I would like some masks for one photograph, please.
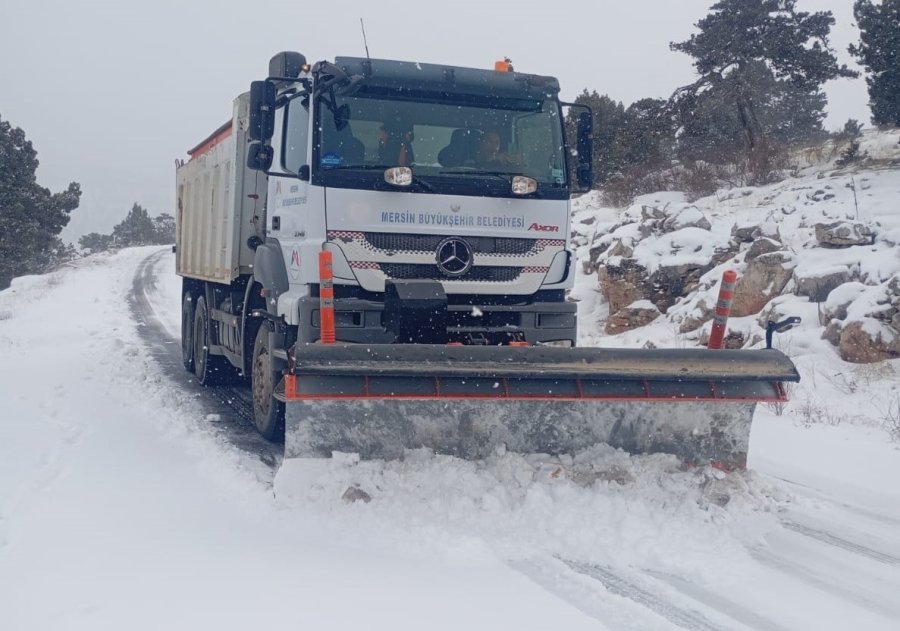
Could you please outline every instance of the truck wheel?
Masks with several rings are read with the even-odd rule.
[[[181,340],[183,364],[186,371],[190,372],[194,371],[193,339],[194,323],[194,302],[190,292],[185,292],[182,305],[181,320]]]
[[[228,382],[235,371],[224,357],[209,354],[210,338],[209,333],[210,323],[205,298],[201,296],[196,299],[194,312],[193,341],[193,354],[194,370],[200,383],[205,386],[216,385]]]
[[[272,441],[279,439],[284,433],[284,404],[273,397],[273,392],[280,378],[280,374],[273,370],[268,327],[262,323],[257,332],[254,344],[251,371],[251,382],[255,424],[260,434],[266,439]]]

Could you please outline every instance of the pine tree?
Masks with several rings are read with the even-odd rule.
[[[672,159],[676,128],[673,116],[667,102],[661,99],[644,98],[630,105],[624,112],[623,121],[616,138],[613,162],[623,168],[634,165],[657,167]]]
[[[135,202],[125,219],[114,227],[112,235],[114,244],[119,247],[146,245],[156,243],[154,225],[146,209]]]
[[[54,194],[37,184],[36,175],[38,164],[37,153],[21,128],[14,128],[0,117],[0,290],[8,287],[12,279],[19,275],[42,272],[67,249],[57,236],[68,223],[71,212],[78,207],[81,192],[79,184],[72,182],[64,192]]]
[[[108,250],[112,247],[113,241],[112,235],[102,234],[93,232],[84,235],[79,238],[79,246],[85,250],[89,250],[94,253]]]
[[[735,84],[730,81],[721,81],[698,91],[678,91],[674,100],[681,131],[678,150],[680,157],[690,160],[703,160],[709,162],[737,162],[746,151],[746,134],[735,101]],[[755,105],[755,112],[763,136],[784,145],[790,145],[825,135],[823,124],[827,100],[821,90],[798,87],[788,80],[778,79],[764,63],[754,62],[749,64],[745,79],[752,93],[763,95]]]
[[[175,239],[175,218],[171,215],[166,213],[162,213],[152,219],[154,235],[154,244],[163,244],[174,243]]]
[[[872,119],[875,124],[900,126],[900,0],[883,0],[879,5],[869,0],[857,0],[854,5],[854,14],[860,29],[860,41],[858,45],[850,45],[849,50],[867,69],[867,81]]]
[[[816,93],[826,81],[840,77],[854,77],[857,73],[838,63],[827,38],[835,21],[829,10],[812,13],[796,11],[796,0],[721,0],[711,7],[711,12],[696,24],[699,31],[686,41],[671,44],[671,49],[691,55],[701,79],[679,91],[681,97],[696,95],[713,88],[718,89],[732,103],[743,134],[751,169],[760,174],[768,171],[769,151],[766,131],[760,119],[760,110],[767,97],[753,86],[751,74],[755,65],[764,64],[774,77],[808,93]]]
[[[588,92],[586,88],[575,100],[575,103],[587,105],[593,109],[593,152],[594,180],[597,185],[601,185],[607,181],[609,177],[622,166],[616,163],[614,155],[614,148],[617,135],[623,123],[625,110],[623,104],[615,101],[606,95],[599,95],[596,91]],[[574,140],[578,109],[570,112],[566,122],[567,131],[570,141]]]

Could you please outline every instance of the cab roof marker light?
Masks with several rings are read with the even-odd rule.
[[[505,73],[510,72],[514,72],[513,66],[510,58],[504,56],[504,59],[495,61],[494,68],[495,71]]]

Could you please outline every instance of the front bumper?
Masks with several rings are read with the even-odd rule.
[[[501,343],[505,339],[524,338],[528,343],[569,342],[574,346],[576,335],[576,304],[566,302],[532,302],[512,305],[451,304],[447,306],[449,324],[447,328],[448,341],[462,341],[469,337],[483,337],[490,343]],[[351,343],[388,344],[395,342],[393,334],[385,330],[383,322],[384,302],[357,298],[337,298],[335,302],[337,341]],[[309,297],[298,300],[299,322],[298,341],[310,343],[319,339],[319,297]]]

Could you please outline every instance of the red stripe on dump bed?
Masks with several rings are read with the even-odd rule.
[[[187,152],[191,157],[191,160],[199,157],[206,153],[226,139],[232,134],[232,121],[230,120],[221,126],[209,136],[192,149]]]

